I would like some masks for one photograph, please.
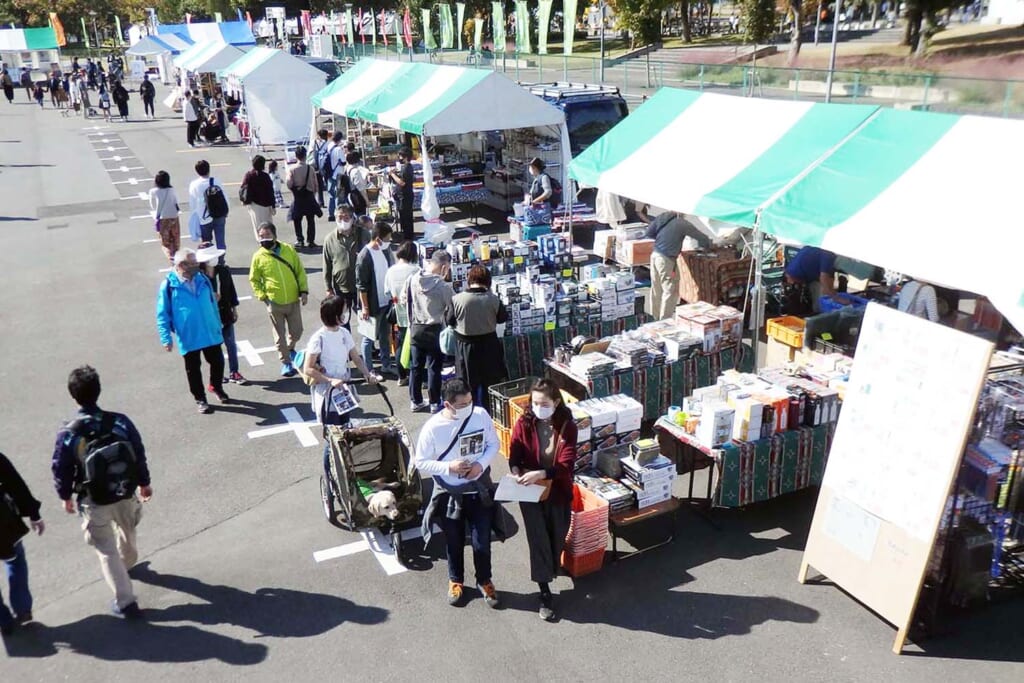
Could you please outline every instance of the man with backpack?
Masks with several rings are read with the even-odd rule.
[[[324,203],[323,193],[327,187],[327,178],[324,174],[325,163],[329,149],[329,132],[325,129],[320,129],[317,133],[317,139],[313,147],[312,160],[312,164],[316,170],[318,183],[317,197],[318,203],[321,208],[327,208]]]
[[[142,510],[136,488],[143,503],[153,495],[144,446],[136,427],[126,415],[101,410],[97,405],[101,389],[98,373],[91,366],[83,366],[71,371],[68,381],[68,391],[80,407],[75,419],[58,432],[52,463],[52,469],[56,490],[68,514],[81,514],[86,542],[97,551],[105,580],[116,596],[110,610],[116,615],[129,619],[141,619],[143,615],[136,600],[128,570],[137,562],[136,529]]]
[[[328,216],[335,216],[337,205],[348,203],[349,181],[344,169],[345,164],[346,150],[344,143],[344,134],[338,131],[333,134],[332,143],[328,148],[321,173],[328,179],[329,205]]]
[[[198,217],[202,242],[214,241],[218,250],[226,250],[225,230],[226,218],[229,212],[229,206],[223,186],[219,180],[210,175],[210,163],[206,160],[199,160],[195,165],[195,170],[198,177],[191,182],[189,188],[189,198],[191,211]],[[225,263],[222,255],[218,263]]]

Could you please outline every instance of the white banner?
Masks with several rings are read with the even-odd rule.
[[[463,38],[465,10],[466,5],[465,1],[456,3],[457,15],[456,33],[457,41],[457,49],[461,51],[463,48],[463,44],[462,40]]]
[[[563,53],[569,55],[573,54],[573,45],[577,14],[577,0],[563,0]]]
[[[538,19],[539,24],[538,29],[538,54],[548,54],[547,46],[548,36],[550,27],[552,6],[553,0],[539,0]]]

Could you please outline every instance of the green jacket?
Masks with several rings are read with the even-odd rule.
[[[277,248],[273,251],[260,247],[254,254],[251,262],[249,279],[255,297],[262,301],[271,301],[278,304],[285,305],[298,301],[301,294],[308,294],[308,288],[306,272],[294,248],[286,243],[278,242]]]
[[[370,234],[368,230],[359,226],[354,226],[351,235],[341,235],[337,229],[333,229],[325,236],[323,244],[323,255],[324,265],[323,269],[325,286],[329,290],[333,290],[335,294],[355,294],[357,290],[356,283],[356,267],[358,255],[362,249],[370,240]]]

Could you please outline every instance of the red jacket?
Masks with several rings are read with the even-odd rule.
[[[573,469],[577,454],[576,449],[578,432],[569,410],[563,404],[556,409],[552,419],[556,448],[553,466],[546,469],[546,478],[552,480],[552,485],[548,500],[555,504],[569,506],[572,501]],[[511,439],[509,457],[509,468],[518,467],[522,472],[541,469],[540,460],[540,447],[536,427],[536,418],[529,408],[514,426]]]

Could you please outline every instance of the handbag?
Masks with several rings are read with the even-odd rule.
[[[455,329],[449,326],[445,326],[439,333],[438,341],[441,352],[446,356],[456,356],[456,334]]]
[[[439,337],[442,325],[433,323],[426,324],[416,323],[411,323],[409,335],[413,344],[419,347],[427,349],[439,348]]]
[[[411,366],[411,330],[407,330],[403,340],[402,348],[401,348],[399,360],[403,368],[409,370]]]

